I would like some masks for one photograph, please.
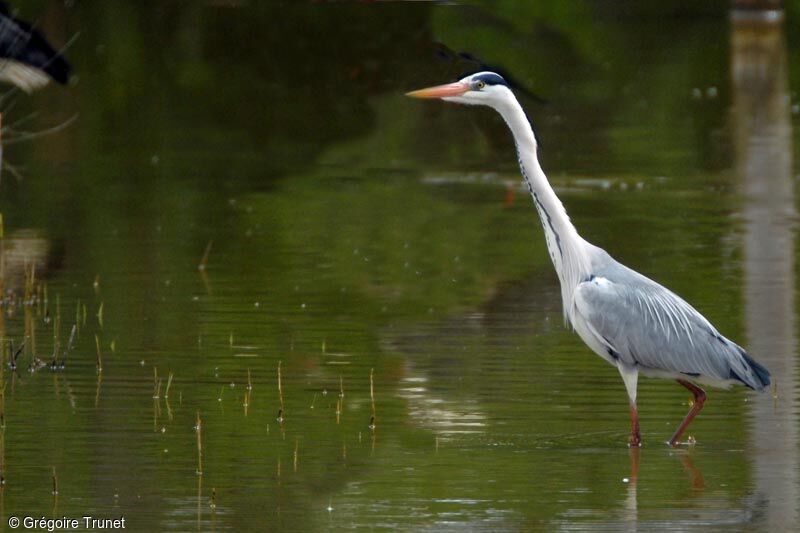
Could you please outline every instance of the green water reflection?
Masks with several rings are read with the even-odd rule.
[[[797,521],[798,468],[794,253],[798,48],[796,14],[765,30],[733,25],[723,5],[658,8],[625,3],[613,12],[592,1],[558,9],[504,1],[496,5],[262,5],[83,3],[40,2],[23,8],[58,42],[82,34],[68,53],[80,78],[73,86],[15,98],[2,123],[13,124],[35,110],[40,129],[78,115],[74,126],[6,149],[3,156],[23,177],[4,174],[0,185],[7,292],[23,295],[25,266],[35,262],[41,300],[32,305],[5,303],[2,335],[22,348],[16,373],[4,366],[1,516],[125,516],[133,530],[310,530],[351,528],[543,530],[664,528],[787,528]],[[542,161],[581,234],[690,300],[730,337],[752,348],[778,377],[777,399],[737,390],[710,392],[708,406],[690,429],[699,445],[673,451],[662,445],[686,410],[687,395],[674,384],[645,380],[639,390],[645,448],[633,453],[625,447],[628,419],[625,390],[617,374],[563,327],[557,284],[534,211],[519,184],[512,142],[501,120],[488,111],[406,100],[403,91],[454,77],[465,66],[437,59],[438,42],[502,65],[550,104],[525,103],[543,141]],[[27,370],[36,357],[49,362],[57,342],[62,354],[74,322],[80,329],[63,371]],[[196,416],[202,417],[202,475],[198,475]],[[741,76],[768,62],[767,84]],[[210,244],[206,270],[196,267]],[[95,370],[99,343],[104,370]]]

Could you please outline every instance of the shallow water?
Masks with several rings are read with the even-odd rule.
[[[4,230],[4,370],[1,517],[123,517],[133,530],[318,530],[323,529],[490,530],[785,530],[797,523],[800,494],[795,262],[798,47],[795,16],[782,24],[733,24],[724,13],[686,19],[655,11],[614,16],[593,6],[553,13],[544,8],[408,5],[211,6],[201,3],[154,8],[105,3],[67,8],[57,1],[44,6],[40,26],[60,44],[81,32],[68,54],[80,78],[72,87],[52,87],[32,97],[15,95],[2,120],[5,128],[41,130],[77,115],[77,121],[60,131],[5,147],[3,157],[20,175],[3,172],[0,193]],[[639,392],[644,448],[629,451],[627,398],[618,372],[594,355],[563,324],[559,289],[534,210],[519,180],[511,141],[501,120],[488,111],[405,99],[402,92],[456,76],[465,66],[444,60],[438,42],[501,64],[549,104],[523,100],[540,136],[543,165],[581,234],[628,265],[674,289],[773,371],[778,389],[760,396],[743,389],[710,390],[707,405],[688,431],[697,444],[671,449],[663,444],[688,409],[689,394],[675,383],[642,379]],[[56,345],[64,370],[28,369],[51,359]],[[32,263],[38,298],[21,302]],[[24,341],[14,372],[6,364]]]

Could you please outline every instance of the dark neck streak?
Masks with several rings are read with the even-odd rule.
[[[549,256],[554,266],[560,282],[565,321],[570,322],[575,309],[574,295],[576,287],[591,271],[591,261],[586,247],[586,243],[579,235],[571,223],[564,207],[556,195],[540,166],[537,155],[537,143],[531,125],[518,102],[512,96],[495,107],[505,120],[512,132],[523,177],[528,186],[544,231]]]
[[[536,191],[534,191],[533,186],[526,172],[522,159],[519,154],[519,147],[516,146],[518,157],[519,166],[524,180],[534,200],[536,206],[542,216],[542,220],[546,222],[556,241],[557,248],[562,259],[563,259],[563,251],[561,243],[561,239],[553,224],[552,219],[550,215],[540,200]],[[547,232],[545,232],[545,236],[548,237]]]

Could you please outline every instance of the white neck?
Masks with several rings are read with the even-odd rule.
[[[572,315],[574,290],[591,272],[591,264],[589,256],[589,247],[572,224],[563,205],[550,185],[540,165],[537,155],[537,142],[531,126],[518,102],[512,96],[494,108],[502,115],[511,130],[515,141],[521,172],[530,191],[544,230],[548,251],[560,281],[565,321],[569,321]]]

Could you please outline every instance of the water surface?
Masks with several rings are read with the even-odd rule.
[[[133,530],[336,530],[348,528],[454,530],[788,529],[798,521],[798,401],[795,263],[798,48],[795,17],[777,24],[732,23],[726,11],[685,15],[630,7],[615,15],[592,3],[554,13],[544,8],[412,5],[224,6],[197,2],[171,6],[42,3],[41,12],[27,11],[58,44],[81,32],[68,54],[79,76],[76,84],[14,97],[3,118],[4,127],[43,129],[78,115],[75,123],[59,132],[4,147],[4,158],[20,175],[4,172],[0,183],[6,299],[1,324],[5,347],[0,513],[4,525],[11,516],[124,517]],[[625,263],[672,288],[771,369],[778,386],[771,394],[711,390],[705,409],[688,431],[698,443],[672,450],[663,444],[688,409],[689,395],[675,383],[643,379],[639,387],[644,448],[627,449],[628,402],[620,376],[564,327],[557,282],[533,207],[519,181],[511,138],[491,111],[407,100],[402,92],[451,78],[470,66],[451,59],[441,44],[503,66],[549,104],[522,99],[542,141],[542,163],[581,234]],[[54,371],[47,366],[56,351],[66,368]],[[24,340],[15,372],[7,365]],[[36,271],[27,302],[25,277]]]

